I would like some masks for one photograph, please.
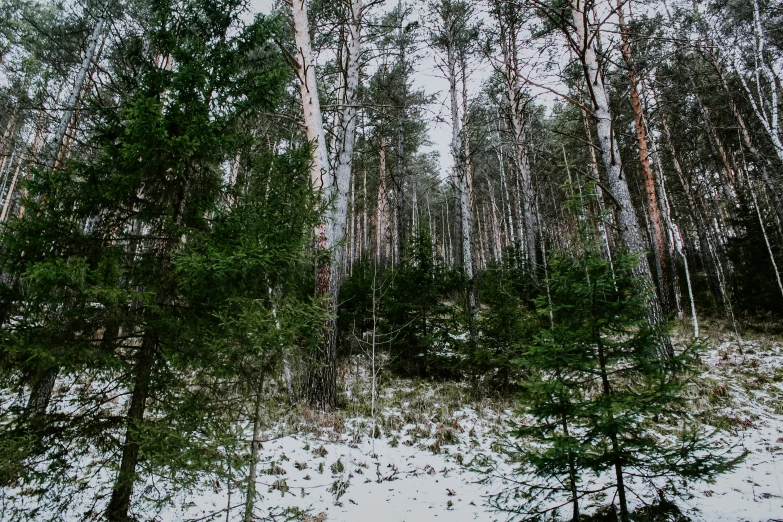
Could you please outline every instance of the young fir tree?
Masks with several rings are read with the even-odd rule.
[[[494,506],[517,513],[519,520],[535,520],[571,505],[571,520],[580,520],[580,501],[614,491],[619,504],[620,520],[630,521],[628,492],[637,488],[649,488],[653,482],[661,494],[684,491],[674,479],[709,480],[735,466],[738,460],[727,457],[716,441],[690,421],[681,393],[694,366],[695,346],[663,362],[656,351],[662,331],[647,322],[646,290],[634,272],[637,257],[626,254],[616,257],[613,266],[598,254],[589,250],[580,255],[561,255],[550,260],[550,295],[538,298],[537,307],[543,316],[552,312],[552,327],[541,331],[534,342],[525,347],[520,363],[530,379],[522,383],[521,412],[523,419],[513,434],[521,439],[515,448],[521,461],[517,486],[494,498]]]
[[[271,109],[284,90],[286,71],[266,22],[241,23],[242,2],[233,0],[196,0],[184,2],[151,1],[148,34],[117,49],[119,60],[129,68],[117,70],[117,83],[129,88],[108,103],[90,102],[99,125],[85,133],[90,154],[74,157],[57,168],[38,171],[28,183],[23,216],[10,222],[2,237],[3,305],[9,312],[2,326],[1,349],[4,395],[17,397],[0,419],[0,470],[3,483],[21,492],[6,510],[15,519],[59,519],[72,513],[119,522],[169,501],[180,487],[192,487],[208,473],[222,470],[228,449],[237,445],[233,430],[236,382],[256,383],[261,373],[273,367],[283,347],[313,323],[319,310],[293,302],[286,291],[315,218],[308,185],[309,155],[294,151],[280,158],[264,152],[248,124],[258,117],[255,111]],[[223,165],[240,156],[244,171],[227,188]]]
[[[433,254],[432,239],[426,227],[421,227],[415,235],[411,237],[405,251],[406,255],[398,267],[390,275],[393,279],[381,305],[381,333],[389,342],[390,354],[394,360],[393,366],[396,371],[408,375],[431,376],[453,376],[455,371],[452,358],[440,356],[438,352],[454,347],[455,343],[448,333],[455,326],[453,308],[443,302],[450,291],[455,291],[461,286],[454,282],[459,276],[447,271]]]
[[[524,275],[512,253],[506,253],[501,261],[490,263],[478,278],[478,290],[483,309],[478,318],[478,330],[477,343],[465,345],[466,360],[464,365],[472,375],[482,379],[494,389],[510,389],[521,379],[521,369],[515,361],[520,357],[522,346],[530,342],[540,326],[540,321],[525,296],[526,292]]]

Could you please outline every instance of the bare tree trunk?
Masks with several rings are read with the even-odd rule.
[[[607,173],[609,189],[618,206],[617,213],[617,224],[622,242],[631,254],[639,254],[639,264],[636,272],[652,289],[653,281],[650,266],[644,253],[646,249],[625,176],[613,127],[613,120],[609,105],[609,101],[594,46],[594,35],[589,34],[588,12],[584,8],[581,0],[570,0],[577,54],[582,62],[589,98],[596,124],[605,167]],[[649,296],[650,324],[659,325],[665,321],[660,302],[656,296]],[[668,338],[661,348],[661,357],[669,357],[674,353]]]
[[[495,259],[498,260],[501,258],[502,254],[501,237],[498,217],[497,206],[495,201],[494,190],[488,178],[487,181],[487,185],[490,197],[492,212],[492,235]]]
[[[136,470],[139,458],[141,434],[146,407],[146,403],[149,397],[149,388],[152,372],[156,357],[157,341],[150,333],[144,336],[134,369],[135,381],[131,397],[130,407],[126,416],[127,424],[124,444],[119,472],[116,478],[106,513],[107,522],[127,522],[131,499],[136,478]]]
[[[401,104],[398,123],[397,146],[397,192],[396,207],[395,248],[394,258],[395,262],[399,262],[401,251],[405,244],[407,229],[404,217],[405,203],[405,186],[407,179],[405,152],[405,124],[407,120],[407,100],[405,82],[403,77],[403,84]],[[406,52],[404,32],[404,16],[402,0],[398,0],[398,48],[400,69],[405,75],[406,59]]]
[[[652,227],[652,234],[655,244],[654,253],[656,260],[659,284],[659,296],[665,309],[670,309],[668,286],[665,275],[667,266],[666,243],[657,194],[655,180],[650,160],[644,118],[644,114],[639,94],[639,83],[634,66],[628,32],[625,23],[623,11],[623,0],[618,0],[617,11],[622,41],[622,52],[627,68],[629,81],[631,106],[633,110],[637,144],[644,181],[645,193],[648,205],[649,221]]]
[[[724,90],[729,99],[729,107],[737,123],[743,143],[748,152],[758,161],[761,175],[768,192],[771,196],[774,203],[774,207],[779,219],[783,219],[783,200],[780,187],[776,179],[769,174],[767,160],[760,153],[753,142],[746,123],[734,99],[722,66],[714,49],[712,47],[709,52],[710,59],[720,79]]]
[[[473,208],[474,203],[473,186],[473,174],[470,129],[469,112],[466,73],[467,64],[463,57],[461,61],[461,76],[463,120],[462,128],[466,183],[468,194],[469,208]]]
[[[453,266],[454,262],[455,258],[451,233],[451,220],[448,203],[448,198],[446,198],[446,218],[444,224],[448,240],[448,263]]]
[[[362,242],[359,250],[361,255],[369,251],[368,238],[367,239],[368,231],[368,215],[367,208],[368,210],[367,187],[367,171],[365,167],[363,170],[363,191],[362,214],[362,232],[361,236]]]
[[[0,141],[0,174],[5,171],[6,167],[10,163],[12,159],[13,153],[16,149],[15,142],[19,130],[18,121],[18,109],[15,109],[10,118]]]
[[[781,81],[767,61],[766,56],[766,38],[761,20],[761,14],[758,0],[753,0],[753,26],[755,50],[755,61],[756,71],[753,71],[755,78],[755,92],[750,86],[742,73],[738,57],[735,56],[734,67],[750,102],[755,114],[772,143],[778,159],[783,163],[783,134],[780,123],[780,113]],[[762,78],[767,85],[763,85]]]
[[[79,104],[88,74],[96,57],[106,21],[106,15],[103,9],[87,43],[87,50],[75,79],[74,86],[67,101],[51,147],[51,157],[48,164],[54,167],[58,166],[65,152],[64,147],[66,134],[71,125],[74,114]]]
[[[344,47],[345,56],[345,84],[338,89],[341,96],[342,109],[339,113],[335,142],[335,166],[333,170],[329,166],[322,112],[320,106],[314,59],[310,37],[306,0],[292,0],[292,6],[298,65],[297,71],[303,108],[306,134],[313,147],[311,178],[314,189],[320,191],[324,203],[330,205],[326,212],[326,217],[316,227],[317,248],[320,253],[316,277],[316,294],[328,300],[332,317],[324,326],[322,336],[316,351],[309,379],[309,398],[311,405],[323,410],[330,410],[336,407],[336,354],[337,344],[335,316],[341,276],[339,258],[329,260],[330,256],[334,257],[335,249],[342,241],[345,235],[349,188],[357,123],[356,97],[359,78],[359,63],[361,20],[363,13],[362,0],[351,0],[348,16],[348,40]]]
[[[503,23],[499,23],[501,34],[501,49],[506,70],[505,75],[506,90],[510,105],[510,117],[515,153],[514,158],[518,176],[518,196],[522,214],[519,234],[520,238],[524,237],[528,266],[532,278],[537,280],[538,258],[536,242],[538,227],[533,208],[534,204],[534,196],[531,171],[526,148],[527,140],[525,127],[523,95],[519,79],[520,75],[517,54],[516,34],[517,28],[512,25],[508,27]]]
[[[251,453],[249,467],[249,474],[246,489],[245,510],[243,518],[243,522],[253,522],[254,518],[253,514],[255,501],[256,491],[257,469],[259,458],[259,451],[261,447],[260,437],[261,433],[262,397],[263,381],[258,386],[254,403],[253,428],[253,432],[251,444]]]
[[[611,218],[612,214],[605,212],[605,206],[603,194],[603,189],[598,185],[596,185],[596,197],[598,206],[599,216],[598,224],[602,239],[606,257],[609,262],[614,280],[614,263],[612,255],[613,250],[612,239],[609,233],[608,226],[605,220]],[[583,122],[589,146],[589,152],[591,160],[591,170],[596,182],[600,182],[600,175],[598,167],[598,162],[589,119],[586,109],[582,108]]]
[[[13,196],[22,166],[21,157],[17,163],[17,164],[8,189],[2,209],[0,213],[0,223],[6,222],[10,214],[11,205],[13,200]]]
[[[497,134],[499,145],[498,158],[500,169],[501,195],[503,208],[501,213],[504,217],[503,221],[505,222],[506,230],[506,239],[507,243],[514,247],[516,243],[512,209],[508,181],[506,177],[505,162],[505,157],[503,151],[503,146],[502,135],[499,127],[501,119],[498,112],[498,124]]]
[[[386,149],[385,136],[380,136],[379,163],[379,185],[377,195],[376,224],[376,251],[381,267],[388,260],[390,255],[391,237],[388,229],[389,225],[389,204],[387,195],[386,180]]]
[[[451,105],[452,130],[451,151],[454,163],[454,179],[457,192],[460,214],[462,257],[463,268],[468,282],[467,294],[468,310],[472,325],[475,319],[477,306],[474,284],[474,266],[472,248],[472,236],[473,228],[468,179],[463,154],[462,132],[459,114],[457,66],[457,53],[453,41],[449,43],[447,51],[447,59],[449,88]]]

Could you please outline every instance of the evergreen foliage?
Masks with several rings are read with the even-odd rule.
[[[421,227],[416,235],[409,239],[409,244],[405,250],[406,256],[393,273],[393,279],[384,301],[381,313],[383,331],[389,339],[389,352],[394,361],[392,367],[403,374],[436,377],[456,376],[455,349],[459,341],[453,337],[453,332],[461,330],[452,306],[446,302],[455,289],[455,276],[434,257],[432,240],[427,230]]]
[[[656,351],[662,330],[650,326],[646,319],[645,289],[633,275],[636,258],[629,255],[617,256],[613,265],[590,250],[580,256],[562,254],[551,259],[550,296],[540,296],[535,303],[540,314],[548,316],[551,309],[553,325],[540,331],[534,342],[525,346],[519,363],[529,376],[523,383],[520,402],[522,419],[513,432],[521,439],[514,451],[519,460],[519,476],[513,488],[492,499],[495,505],[518,515],[519,520],[540,520],[546,513],[572,509],[571,520],[580,520],[579,506],[593,497],[604,498],[608,492],[615,491],[621,520],[630,521],[627,494],[638,487],[648,488],[647,480],[655,484],[662,495],[686,494],[677,480],[709,480],[735,466],[742,457],[729,457],[730,452],[689,418],[682,392],[696,366],[697,344],[669,359],[661,362]]]
[[[464,363],[465,372],[475,379],[483,380],[489,388],[504,390],[515,389],[523,376],[519,366],[515,361],[520,357],[522,346],[530,342],[541,326],[541,319],[532,310],[532,304],[525,298],[528,293],[526,281],[513,256],[506,256],[501,263],[489,265],[478,280],[479,298],[483,308],[476,327],[479,333],[476,344],[468,344],[463,348],[468,357]]]
[[[700,0],[651,4],[641,11],[620,0],[607,18],[595,3],[558,0],[425,1],[301,0],[274,2],[271,16],[251,18],[261,4],[242,0],[8,0],[0,11],[0,519],[144,521],[205,484],[243,484],[247,522],[268,506],[254,506],[266,424],[298,414],[307,423],[320,413],[342,427],[340,392],[356,404],[370,395],[374,439],[413,419],[389,415],[376,383],[392,374],[428,394],[428,380],[453,380],[460,407],[440,404],[433,450],[460,437],[461,396],[506,400],[518,393],[522,422],[513,426],[514,487],[492,498],[492,505],[524,520],[654,520],[680,517],[674,496],[688,493],[688,484],[732,469],[741,457],[699,426],[685,402],[708,331],[699,329],[699,319],[726,320],[739,338],[746,324],[778,329],[783,307],[783,127],[780,120],[783,11],[776,0]],[[693,338],[675,351],[666,322],[674,318],[692,324]],[[419,84],[425,62],[449,83],[446,97]],[[634,513],[630,491],[646,499],[657,502]],[[552,88],[558,101],[542,104],[539,90]],[[354,358],[372,353],[369,373]],[[302,518],[302,511],[283,507],[281,516]],[[352,445],[367,423],[359,418]],[[338,501],[348,482],[333,487]],[[353,472],[339,461],[334,473]],[[410,433],[412,444],[430,434]]]
[[[89,100],[101,121],[89,136],[91,155],[67,161],[58,168],[37,171],[26,185],[25,212],[7,225],[2,238],[3,304],[11,319],[3,323],[2,357],[5,388],[19,397],[5,410],[0,427],[2,484],[24,489],[36,502],[16,504],[18,519],[57,519],[74,511],[104,512],[108,520],[125,520],[137,505],[145,511],[166,504],[180,488],[193,486],[207,474],[222,472],[239,442],[234,427],[242,402],[234,402],[238,383],[246,388],[275,368],[287,346],[308,341],[322,314],[317,304],[299,301],[286,288],[303,268],[307,232],[316,220],[308,176],[309,156],[306,149],[279,155],[262,150],[247,126],[248,119],[278,102],[286,75],[267,22],[259,19],[248,25],[239,24],[240,2],[203,0],[183,4],[158,2],[153,5],[148,51],[133,47],[126,59],[139,65],[127,97],[117,99],[119,109]],[[227,189],[221,164],[238,156],[247,164],[246,174]],[[143,487],[151,477],[165,477],[167,488]],[[96,496],[73,501],[89,483]]]

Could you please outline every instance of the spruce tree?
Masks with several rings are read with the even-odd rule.
[[[86,150],[56,168],[35,171],[25,187],[24,214],[7,225],[2,238],[3,304],[9,312],[2,326],[3,389],[19,399],[0,418],[0,458],[3,484],[23,493],[12,507],[15,519],[57,519],[77,511],[119,522],[170,502],[176,491],[224,469],[227,449],[237,446],[235,426],[238,403],[229,408],[239,382],[252,387],[263,373],[274,369],[284,346],[308,336],[307,327],[323,320],[318,308],[294,299],[288,285],[301,270],[301,257],[308,230],[316,223],[308,180],[309,155],[306,149],[279,156],[265,150],[250,123],[278,102],[288,75],[266,20],[242,23],[242,2],[231,0],[196,0],[183,3],[151,1],[148,34],[117,49],[117,82],[128,88],[110,99],[87,99],[98,125],[86,131]],[[227,176],[223,166],[241,157],[240,176]],[[147,487],[151,477],[165,477],[165,488]]]
[[[462,287],[454,283],[464,281],[461,277],[446,270],[433,255],[432,240],[426,228],[422,227],[411,237],[405,250],[406,255],[399,266],[389,275],[393,278],[381,304],[381,332],[388,341],[394,369],[404,375],[431,376],[453,376],[455,370],[453,358],[443,356],[443,350],[452,350],[459,344],[448,334],[458,326],[454,321],[453,307],[445,303],[444,299],[450,292]]]
[[[571,520],[580,520],[580,500],[615,490],[622,522],[630,521],[628,492],[655,482],[661,494],[679,492],[675,479],[708,480],[733,468],[739,459],[728,457],[714,438],[690,422],[682,391],[695,367],[696,345],[663,362],[655,351],[664,333],[661,326],[651,326],[647,320],[646,289],[635,275],[636,256],[625,254],[615,258],[613,268],[603,257],[589,250],[580,255],[559,255],[551,260],[550,295],[538,297],[537,308],[543,316],[552,312],[552,327],[541,331],[534,342],[525,346],[519,362],[530,378],[522,383],[521,408],[522,420],[513,433],[522,440],[515,446],[520,460],[518,487],[494,498],[495,506],[518,513],[520,520],[532,520],[570,504],[572,508]]]

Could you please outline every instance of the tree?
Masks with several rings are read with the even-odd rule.
[[[537,310],[544,316],[552,312],[552,327],[540,331],[535,342],[526,346],[519,362],[531,378],[522,382],[521,414],[530,416],[533,422],[519,425],[513,432],[522,440],[514,447],[520,458],[518,492],[506,492],[495,498],[495,505],[519,514],[519,520],[531,520],[569,504],[573,507],[571,520],[580,520],[580,500],[611,489],[616,490],[621,521],[631,520],[627,494],[643,481],[652,480],[660,492],[683,493],[675,478],[710,479],[735,467],[744,455],[731,457],[716,439],[688,420],[682,394],[689,374],[695,370],[696,345],[661,362],[656,351],[665,326],[651,326],[647,320],[646,286],[636,276],[637,255],[623,254],[616,257],[613,265],[589,248],[583,255],[561,254],[550,260],[551,293],[536,299]],[[522,507],[516,504],[518,498],[527,500]],[[530,480],[523,478],[527,472],[533,474]]]
[[[116,70],[133,87],[105,104],[98,97],[87,100],[99,123],[85,133],[90,154],[72,156],[55,169],[38,169],[26,185],[25,214],[12,220],[3,234],[2,270],[10,276],[2,294],[13,320],[3,323],[2,357],[8,388],[24,397],[30,377],[56,369],[69,392],[59,396],[46,416],[13,408],[1,425],[3,464],[3,483],[30,484],[38,505],[20,504],[18,518],[101,510],[108,521],[128,521],[136,503],[165,503],[176,488],[193,483],[203,472],[219,472],[227,458],[222,448],[232,447],[232,411],[225,407],[237,380],[257,382],[260,373],[273,369],[283,346],[320,316],[317,308],[301,306],[280,290],[299,269],[307,229],[316,221],[307,178],[309,155],[296,150],[283,157],[265,151],[248,125],[262,111],[272,109],[281,97],[287,76],[269,24],[262,19],[244,25],[239,1],[154,3],[145,45],[128,45],[117,60],[134,68]],[[170,489],[161,496],[135,488],[151,474],[168,476]],[[223,165],[238,155],[244,160],[244,168],[226,187]],[[92,497],[79,489],[88,485],[97,489]]]
[[[339,41],[340,70],[337,103],[339,107],[332,149],[328,149],[324,116],[321,109],[318,84],[316,80],[316,64],[310,34],[307,0],[295,0],[291,3],[292,9],[296,50],[294,59],[299,83],[306,135],[312,149],[311,182],[314,190],[321,194],[325,210],[325,219],[314,228],[318,254],[316,284],[316,295],[328,301],[335,316],[337,311],[337,301],[342,275],[341,258],[335,249],[343,240],[347,224],[348,195],[352,170],[357,123],[357,108],[361,46],[361,33],[365,9],[362,0],[353,0],[341,4],[343,21],[347,37]],[[309,379],[309,399],[311,404],[323,410],[331,410],[337,406],[337,336],[335,319],[331,318],[324,326],[322,341],[318,346],[313,357],[313,366]]]
[[[473,8],[467,2],[447,0],[440,0],[428,4],[433,15],[433,29],[430,37],[432,46],[445,54],[440,67],[449,83],[449,94],[452,132],[451,151],[453,162],[453,171],[452,182],[455,186],[459,211],[462,259],[462,265],[467,281],[467,307],[470,319],[472,338],[478,305],[476,298],[473,237],[474,231],[472,204],[472,182],[470,178],[469,159],[466,154],[463,121],[460,117],[459,91],[460,75],[465,73],[466,59],[472,39],[478,34],[473,18],[474,14]]]
[[[535,199],[530,162],[527,151],[528,143],[527,135],[526,108],[531,99],[526,95],[524,87],[525,82],[523,77],[519,60],[519,39],[523,24],[523,12],[514,0],[492,0],[490,13],[497,22],[497,38],[501,53],[500,63],[495,67],[502,75],[508,103],[508,112],[512,137],[511,143],[514,151],[514,163],[518,175],[522,213],[519,223],[519,237],[525,248],[531,277],[537,279],[538,261],[537,237],[539,225],[535,217],[534,206]]]
[[[595,124],[609,188],[616,210],[616,222],[623,245],[631,254],[642,254],[646,249],[643,235],[636,213],[623,166],[609,98],[602,71],[603,64],[597,51],[600,37],[601,24],[592,23],[593,12],[592,3],[584,0],[568,0],[569,18],[564,11],[535,0],[534,4],[540,9],[544,17],[561,30],[576,58],[583,76],[587,109]],[[648,295],[651,325],[661,324],[665,320],[659,298],[653,293]],[[653,287],[652,272],[646,257],[640,257],[636,268],[637,274]],[[661,358],[672,355],[671,342],[665,335],[661,340]]]
[[[456,287],[454,275],[433,256],[432,240],[427,229],[421,226],[417,234],[410,237],[406,256],[395,270],[387,275],[391,280],[380,304],[379,315],[381,319],[379,337],[383,340],[388,340],[388,349],[393,360],[392,368],[403,375],[420,376],[452,377],[458,373],[453,366],[453,357],[439,353],[456,347],[448,332],[459,326],[455,320],[452,308],[443,299]]]

